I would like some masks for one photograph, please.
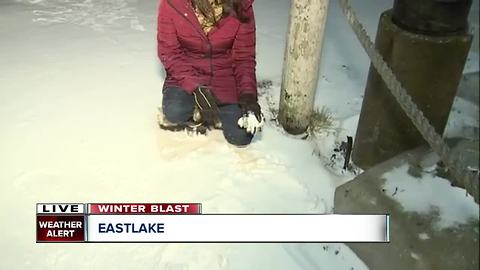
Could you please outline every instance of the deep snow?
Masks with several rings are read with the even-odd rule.
[[[70,245],[66,244],[35,244],[35,202],[201,202],[205,213],[330,213],[333,206],[333,194],[335,187],[351,179],[351,175],[337,175],[324,168],[323,162],[340,139],[354,134],[368,67],[368,60],[343,18],[335,1],[331,1],[316,106],[330,109],[337,121],[330,131],[322,135],[314,148],[311,142],[288,136],[270,122],[249,148],[240,149],[227,145],[218,130],[206,137],[159,131],[155,118],[156,108],[161,102],[162,69],[156,57],[155,42],[156,0],[1,0],[0,6],[0,183],[2,187],[0,213],[2,224],[0,269],[277,269],[366,269],[365,265],[343,244],[267,244],[263,245],[119,244]],[[263,104],[277,105],[290,0],[257,0],[255,6],[258,28],[258,80],[273,80],[273,85],[262,98]],[[373,37],[380,12],[391,6],[391,0],[367,0],[353,3]],[[468,125],[478,126],[478,106],[472,105],[473,110],[465,111],[461,105],[458,119],[469,117]],[[461,130],[466,124],[454,120],[456,130]],[[470,58],[475,62],[475,50]]]

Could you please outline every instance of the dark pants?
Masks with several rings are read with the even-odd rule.
[[[173,87],[164,88],[162,106],[163,112],[167,120],[173,123],[181,123],[186,122],[192,119],[194,104],[194,99],[192,95],[181,89]],[[246,130],[239,127],[237,123],[239,119],[242,115],[240,107],[236,104],[231,104],[227,105],[219,105],[219,117],[222,124],[223,133],[226,140],[231,144],[238,146],[249,145],[254,135],[246,132]]]

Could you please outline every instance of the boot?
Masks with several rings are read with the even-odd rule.
[[[189,134],[200,134],[205,135],[207,132],[208,127],[204,126],[201,122],[196,122],[188,121],[184,123],[172,123],[166,119],[165,115],[164,115],[161,107],[158,107],[157,121],[159,126],[161,129],[175,132],[177,131],[181,131],[185,130]]]

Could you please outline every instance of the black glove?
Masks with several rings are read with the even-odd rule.
[[[242,115],[246,115],[249,111],[253,112],[258,121],[261,122],[263,118],[260,105],[258,104],[256,95],[254,94],[250,94],[246,93],[248,94],[241,94],[239,98],[239,105],[242,111]]]
[[[203,123],[207,125],[215,125],[219,118],[218,115],[219,110],[217,104],[217,100],[209,88],[203,86],[199,86],[193,93],[196,106],[198,107],[201,117]]]

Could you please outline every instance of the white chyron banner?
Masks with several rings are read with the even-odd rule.
[[[201,215],[88,215],[87,220],[87,242],[222,242],[355,242],[389,242],[389,215],[316,215],[312,214],[286,215],[275,214],[259,215],[217,215],[203,214]]]

